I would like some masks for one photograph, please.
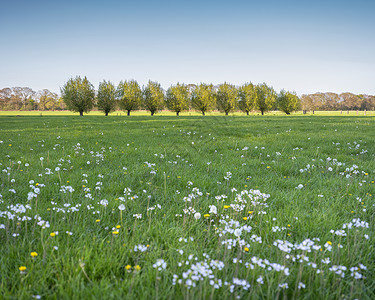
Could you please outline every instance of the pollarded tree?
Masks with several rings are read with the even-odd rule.
[[[256,107],[257,97],[257,91],[256,86],[255,86],[251,83],[246,83],[238,89],[238,96],[237,94],[238,102],[238,107],[248,115],[250,111],[255,109],[254,108]]]
[[[146,109],[150,111],[152,116],[158,111],[163,109],[164,107],[164,92],[159,83],[155,82],[149,81],[147,86],[143,88],[143,105]]]
[[[137,110],[141,104],[142,100],[142,91],[138,84],[136,80],[132,80],[130,81],[121,81],[118,86],[116,92],[116,97],[119,102],[119,105],[122,110],[127,111],[127,115],[129,116],[131,111],[133,110]]]
[[[79,112],[81,117],[85,111],[85,113],[89,112],[93,108],[95,101],[95,92],[94,87],[85,76],[82,80],[80,76],[78,76],[74,79],[72,78],[68,80],[66,84],[60,89],[62,97],[68,109],[72,111]]]
[[[115,96],[116,92],[115,86],[110,82],[108,80],[108,82],[104,80],[104,81],[99,83],[99,85],[97,97],[97,103],[98,109],[104,112],[106,117],[108,114],[116,109],[116,100]]]
[[[283,90],[281,90],[281,91],[277,98],[277,105],[278,109],[284,112],[288,115],[292,112],[297,110],[301,107],[301,102],[299,98],[295,93],[291,93],[287,91]]]
[[[200,83],[192,92],[191,101],[194,108],[202,112],[202,115],[205,115],[206,112],[214,108],[216,103],[216,94],[215,92],[212,84],[208,85],[203,83]]]
[[[264,112],[268,111],[273,108],[276,102],[276,94],[272,87],[268,87],[264,82],[263,84],[257,85],[256,89],[257,91],[257,95],[256,108],[260,110],[262,115],[264,115]]]
[[[236,106],[237,90],[234,85],[229,85],[231,84],[224,83],[219,86],[217,93],[217,106],[220,111],[224,111],[227,116],[229,112],[230,112],[234,110]]]
[[[166,97],[166,104],[168,109],[172,111],[176,112],[177,116],[179,116],[179,113],[184,110],[189,108],[189,91],[187,86],[186,85],[177,83],[177,85],[173,86],[172,86],[167,90]]]

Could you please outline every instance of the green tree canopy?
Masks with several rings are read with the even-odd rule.
[[[208,111],[214,108],[216,103],[216,94],[213,88],[212,84],[208,85],[203,83],[200,83],[192,92],[191,100],[192,102],[192,106],[196,109],[202,112],[203,116]]]
[[[257,85],[256,89],[257,91],[257,95],[256,108],[260,110],[262,115],[264,115],[264,112],[268,111],[273,108],[276,102],[276,94],[272,87],[269,87],[264,83],[262,84]]]
[[[104,80],[104,81],[99,83],[99,85],[97,97],[97,103],[98,109],[104,112],[106,117],[108,114],[116,109],[116,100],[115,96],[116,92],[115,86],[110,82],[108,80],[108,82]]]
[[[140,106],[142,102],[142,91],[140,87],[137,82],[138,81],[132,80],[128,81],[121,81],[118,86],[116,92],[116,98],[118,99],[120,108],[125,111],[127,111],[127,115],[129,116],[131,111],[139,109]]]
[[[238,93],[237,97],[238,99],[238,107],[248,115],[250,111],[255,109],[257,101],[257,91],[256,86],[255,86],[251,83],[246,83],[238,89]]]
[[[78,75],[75,79],[71,78],[67,82],[61,89],[61,94],[64,101],[68,109],[72,111],[79,112],[81,117],[85,111],[85,113],[89,112],[93,107],[95,103],[95,92],[94,87],[85,76],[82,80]]]
[[[164,98],[165,98],[163,90],[158,82],[155,82],[149,81],[147,86],[143,88],[143,106],[148,110],[151,112],[151,116],[153,116],[155,112],[156,112],[163,109],[164,107]]]
[[[229,112],[230,112],[234,110],[236,106],[237,94],[237,90],[234,85],[229,85],[231,84],[224,83],[219,86],[217,93],[217,106],[220,111],[224,111],[227,116]]]
[[[288,115],[292,112],[297,110],[301,107],[301,102],[299,98],[295,93],[291,93],[287,91],[283,90],[282,90],[278,96],[277,99],[277,103],[278,109],[284,112]]]
[[[176,112],[177,116],[179,116],[179,113],[184,110],[189,108],[189,93],[188,88],[186,85],[177,83],[177,84],[178,85],[172,86],[167,90],[166,97],[166,104],[168,109],[172,111]]]

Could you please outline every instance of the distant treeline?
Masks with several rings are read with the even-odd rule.
[[[301,96],[302,109],[310,111],[316,110],[321,111],[350,110],[375,110],[375,96],[371,95],[357,95],[350,93],[343,93],[339,94],[329,92],[325,93],[319,93],[304,95]]]
[[[42,110],[46,111],[51,110],[65,110],[66,106],[62,98],[47,89],[44,89],[37,92],[28,87],[15,87],[11,88],[4,88],[0,90],[0,110]]]
[[[0,88],[0,110],[23,110],[27,111],[36,110],[46,111],[55,110],[67,110],[68,108],[62,96],[45,89],[39,91],[35,91],[28,87]],[[300,97],[299,103],[295,103],[289,110],[292,111],[301,109],[307,111],[364,110],[375,110],[375,96],[371,95],[346,93],[339,94],[327,92],[325,93],[305,94]],[[234,88],[234,86],[225,84],[227,88],[234,89],[236,100],[234,105],[228,111],[239,110],[246,112],[257,110],[262,111],[257,103],[257,98],[261,95],[260,87],[263,86],[273,98],[270,102],[265,110],[286,110],[281,108],[277,100],[277,93],[271,88],[264,84],[256,86],[250,83],[242,86]],[[181,110],[193,108],[193,109],[202,110],[191,104],[191,97],[197,89],[199,90],[200,85],[191,84],[187,85],[182,85],[183,89],[178,85],[180,92],[186,90],[190,101],[183,106]],[[215,104],[210,104],[210,109],[218,109],[223,111],[228,110],[218,105],[220,101],[215,101]],[[117,109],[127,110],[126,104],[117,97],[118,101]],[[141,99],[135,102],[134,109],[147,109],[147,107],[143,107]],[[208,85],[217,97],[217,93],[222,85]],[[163,93],[167,101],[168,90],[171,97],[172,87]],[[165,105],[166,108],[176,111],[171,105]],[[286,92],[281,90],[279,96]],[[136,81],[130,81],[137,85]],[[139,94],[140,98],[145,95]],[[98,92],[96,89],[95,93],[97,96]],[[141,92],[141,87],[138,91]]]

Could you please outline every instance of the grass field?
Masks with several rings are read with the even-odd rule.
[[[107,118],[94,114],[86,116],[52,115],[15,117],[4,111],[0,117],[0,241],[0,299],[11,299],[298,299],[375,299],[375,279],[374,223],[375,209],[375,117],[359,115],[327,116],[225,116],[214,114],[204,117],[184,114],[179,117],[168,115],[147,116],[139,113],[129,117],[113,115]]]

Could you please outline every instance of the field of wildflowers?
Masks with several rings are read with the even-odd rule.
[[[0,298],[9,299],[238,299],[375,299],[375,281],[374,219],[375,211],[375,118],[370,116],[252,116],[248,117],[200,116],[113,116],[106,118],[102,116],[30,116],[22,117],[0,116]]]

